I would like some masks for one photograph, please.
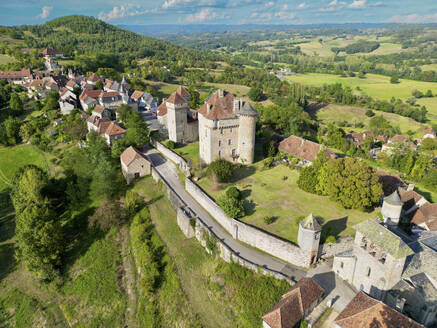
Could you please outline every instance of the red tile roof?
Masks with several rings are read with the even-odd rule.
[[[177,92],[174,92],[167,100],[166,98],[166,102],[174,104],[186,104],[187,102],[188,101]]]
[[[415,212],[411,222],[417,225],[424,223],[427,225],[430,230],[434,230],[435,229],[430,229],[430,226],[435,227],[437,223],[437,203],[434,204],[430,203],[426,203],[423,205]]]
[[[30,69],[24,69],[20,71],[0,71],[0,79],[18,78],[31,77],[32,75]]]
[[[131,98],[137,100],[143,96],[144,93],[145,92],[136,90],[132,93]]]
[[[261,318],[272,328],[293,328],[303,317],[305,313],[311,306],[315,302],[323,295],[324,291],[312,278],[302,278],[286,293],[285,293],[280,301],[266,314]]]
[[[342,328],[371,328],[375,327],[380,328],[422,328],[423,326],[380,301],[374,299],[362,291],[360,291],[339,315],[334,322]]]
[[[206,118],[210,120],[215,120],[235,118],[237,116],[234,112],[234,108],[233,106],[235,98],[233,94],[227,91],[216,91],[208,100],[197,112],[201,114]],[[209,106],[209,112],[208,109],[208,104]]]
[[[167,108],[166,103],[164,100],[161,105],[157,108],[157,116],[165,116],[167,113]]]
[[[99,114],[103,114],[103,113],[105,109],[103,106],[95,106],[95,107],[92,112],[94,113],[94,112]]]
[[[436,136],[436,133],[433,128],[428,128],[424,130],[424,135],[430,134]]]
[[[95,99],[99,98],[101,94],[104,91],[100,90],[92,90],[84,89],[79,98],[82,100],[84,100],[86,97],[87,96],[91,98]]]
[[[111,122],[104,132],[105,134],[110,136],[115,135],[123,134],[127,131],[115,123],[113,122]]]
[[[190,97],[190,93],[182,86],[180,85],[177,90],[176,92],[182,96],[182,97],[187,99],[188,98]]]
[[[138,159],[145,159],[145,156],[141,153],[135,148],[131,146],[130,146],[121,154],[120,158],[122,163],[128,166],[135,160]]]
[[[317,155],[323,148],[323,146],[317,143],[292,135],[280,142],[278,149],[280,150],[307,161],[312,162],[316,159]],[[327,153],[330,158],[334,158],[336,156],[333,152],[326,148]]]
[[[86,79],[89,81],[94,82],[98,82],[96,81],[100,80],[100,78],[97,74],[93,73]]]
[[[73,80],[69,80],[66,85],[67,86],[73,88],[77,83]]]
[[[42,53],[44,56],[48,55],[50,56],[63,54],[60,52],[55,48],[45,48],[42,52]]]
[[[389,140],[390,143],[397,142],[411,142],[408,138],[402,135],[397,135],[395,136],[390,139]]]

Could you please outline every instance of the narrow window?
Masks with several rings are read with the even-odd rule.
[[[367,277],[370,277],[371,272],[371,268],[369,267],[368,266],[367,273]]]
[[[219,148],[221,145],[221,140],[219,140],[219,144],[218,142]]]
[[[224,135],[223,134],[223,128],[220,129],[220,134]]]
[[[221,157],[221,151],[219,149],[218,154],[218,156]]]
[[[344,263],[342,261],[340,265],[341,269],[343,269],[344,265]]]
[[[232,140],[230,138],[228,141],[228,145],[231,145],[232,144]]]

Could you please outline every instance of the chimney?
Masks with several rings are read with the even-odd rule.
[[[219,98],[223,98],[224,97],[224,93],[222,89],[220,89],[219,88],[218,93]]]
[[[413,191],[415,186],[413,185],[415,184],[409,184],[407,188],[407,191]]]
[[[207,114],[211,113],[210,112],[211,106],[212,105],[208,103],[206,104]]]

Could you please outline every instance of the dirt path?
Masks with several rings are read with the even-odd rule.
[[[135,266],[133,260],[130,246],[129,241],[129,232],[127,227],[123,226],[120,230],[119,234],[121,247],[120,249],[122,260],[123,273],[122,280],[122,284],[126,294],[127,298],[127,302],[125,314],[125,327],[132,328],[136,328],[137,324],[135,318],[136,297],[135,288]]]

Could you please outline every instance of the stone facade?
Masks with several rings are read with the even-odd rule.
[[[123,174],[128,184],[137,178],[151,174],[151,164],[138,150],[131,146],[128,148],[121,154],[120,159]]]
[[[253,163],[255,142],[255,129],[257,113],[250,104],[234,97],[230,92],[219,90],[212,95],[198,111],[199,125],[199,151],[201,160],[207,164],[219,158],[223,158],[230,161],[237,161],[241,163],[248,164]]]

